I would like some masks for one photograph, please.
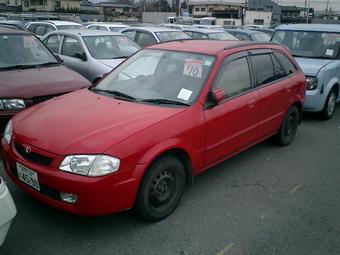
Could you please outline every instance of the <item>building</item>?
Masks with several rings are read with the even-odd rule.
[[[281,6],[271,0],[248,0],[248,3],[247,10],[256,11],[267,12],[271,12],[272,14],[272,19],[271,23],[275,24],[276,23],[280,23],[281,21]]]
[[[188,0],[187,3],[189,10],[190,14],[195,18],[206,17],[212,17],[228,19],[236,19],[241,18],[242,11],[244,7],[244,3],[234,1],[224,0]]]
[[[267,26],[271,25],[272,17],[272,12],[268,11],[255,11],[247,10],[246,12],[244,25],[262,25]]]
[[[67,11],[75,11],[80,9],[80,0],[23,0],[22,10],[25,11],[34,11],[45,12],[62,11],[60,10]]]
[[[0,0],[0,4],[3,8],[1,9],[5,10],[10,11],[21,11],[22,5],[22,1],[20,0]],[[9,8],[4,8],[5,7],[4,6],[8,7]]]
[[[281,6],[281,22],[282,24],[297,23],[305,23],[306,21],[306,9],[301,7],[293,6]]]

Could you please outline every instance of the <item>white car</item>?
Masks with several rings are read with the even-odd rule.
[[[1,177],[0,178],[0,248],[4,242],[6,236],[11,224],[12,220],[15,216],[17,212],[14,202],[5,183]]]

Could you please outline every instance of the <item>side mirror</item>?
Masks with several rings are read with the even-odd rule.
[[[211,92],[210,90],[208,97],[207,106],[209,108],[211,108],[217,105],[222,101],[225,99],[225,95],[223,90],[220,88],[213,88]]]
[[[55,57],[59,63],[63,63],[65,61],[63,60],[58,56],[60,55],[54,54]]]
[[[218,104],[225,99],[225,95],[223,90],[220,88],[213,88],[213,90],[211,92],[212,99],[215,104]]]
[[[86,53],[84,52],[80,53],[78,52],[74,54],[74,57],[80,59],[84,61],[88,60],[87,59]]]

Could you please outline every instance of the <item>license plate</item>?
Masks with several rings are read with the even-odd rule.
[[[32,187],[40,191],[40,187],[38,179],[38,176],[36,172],[24,166],[19,163],[15,164],[17,165],[18,178],[23,182]]]

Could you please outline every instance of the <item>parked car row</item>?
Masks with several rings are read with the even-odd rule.
[[[26,31],[0,28],[0,117],[3,133],[1,152],[6,172],[15,184],[35,198],[54,207],[79,215],[103,215],[135,208],[145,220],[152,221],[162,220],[173,212],[179,204],[186,185],[191,185],[194,177],[220,162],[270,137],[283,147],[292,143],[302,118],[302,111],[317,111],[325,119],[331,118],[339,98],[340,70],[339,60],[340,30],[338,26],[322,25],[291,25],[279,27],[274,33],[271,43],[241,42],[236,38],[222,30],[181,28],[182,30],[163,27],[124,28],[121,33],[94,29],[74,29],[49,32],[39,40],[36,36]],[[15,216],[7,217],[6,225]],[[63,64],[79,72],[79,74],[67,68]],[[0,244],[1,240],[1,222],[0,218]]]

